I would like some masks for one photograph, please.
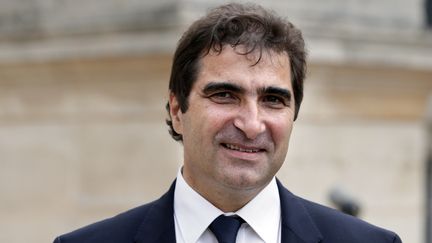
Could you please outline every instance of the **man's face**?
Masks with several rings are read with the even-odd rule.
[[[253,53],[246,56],[237,54],[231,46],[224,46],[223,51],[219,54],[211,52],[200,60],[197,79],[192,88],[188,100],[189,106],[186,112],[182,113],[174,95],[170,95],[170,104],[174,130],[183,136],[184,156],[183,175],[189,185],[202,194],[206,194],[215,190],[219,191],[260,190],[265,187],[282,165],[287,152],[289,139],[293,124],[295,102],[291,83],[289,59],[285,53],[278,54],[271,51],[264,51],[261,60],[255,65],[257,58],[257,53]]]

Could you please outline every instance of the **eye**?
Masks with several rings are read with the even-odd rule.
[[[262,98],[262,102],[266,105],[273,108],[282,108],[288,106],[287,102],[284,98],[274,95],[267,95]]]
[[[220,92],[216,93],[212,95],[213,97],[224,98],[230,98],[233,96],[228,92]]]
[[[217,103],[225,104],[226,103],[231,103],[235,101],[236,99],[236,97],[232,94],[229,92],[225,92],[221,91],[223,92],[219,92],[211,94],[209,97],[211,100]]]

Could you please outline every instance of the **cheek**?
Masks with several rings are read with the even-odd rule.
[[[195,135],[198,139],[213,138],[222,128],[229,120],[230,115],[223,109],[218,109],[217,107],[210,105],[203,105],[192,109],[190,114],[195,114],[189,117],[187,126],[188,126],[189,131]]]
[[[205,108],[206,115],[203,117],[203,121],[205,119],[210,123],[212,123],[214,128],[222,126],[226,123],[232,120],[234,120],[236,112],[231,109],[227,109],[223,107],[208,106],[203,108]]]
[[[292,122],[286,121],[288,122],[282,122],[278,121],[280,122],[275,122],[271,123],[270,128],[273,139],[276,146],[279,147],[282,145],[285,146],[288,144],[292,129]]]

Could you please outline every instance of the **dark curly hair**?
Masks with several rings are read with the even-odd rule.
[[[188,97],[193,85],[196,80],[199,69],[199,61],[212,50],[218,53],[222,51],[224,45],[239,46],[244,46],[246,51],[239,53],[245,55],[257,51],[260,53],[257,63],[259,62],[263,51],[273,51],[277,53],[285,52],[289,57],[293,90],[295,102],[295,112],[294,119],[297,118],[303,95],[303,83],[306,71],[306,52],[303,38],[300,30],[295,27],[288,21],[276,15],[275,13],[255,4],[245,4],[231,3],[210,10],[207,15],[195,21],[183,35],[179,41],[177,48],[174,55],[169,86],[169,91],[174,94],[179,103],[181,112],[186,112],[188,108]],[[169,102],[166,106],[169,118],[166,121],[169,127],[170,133],[173,138],[178,141],[182,141],[182,135],[177,133],[173,128],[171,117],[169,111]]]

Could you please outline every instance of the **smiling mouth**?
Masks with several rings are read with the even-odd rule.
[[[222,146],[228,149],[236,151],[248,153],[252,153],[263,152],[264,150],[265,149],[253,148],[243,148],[236,145],[224,143],[222,143]]]

